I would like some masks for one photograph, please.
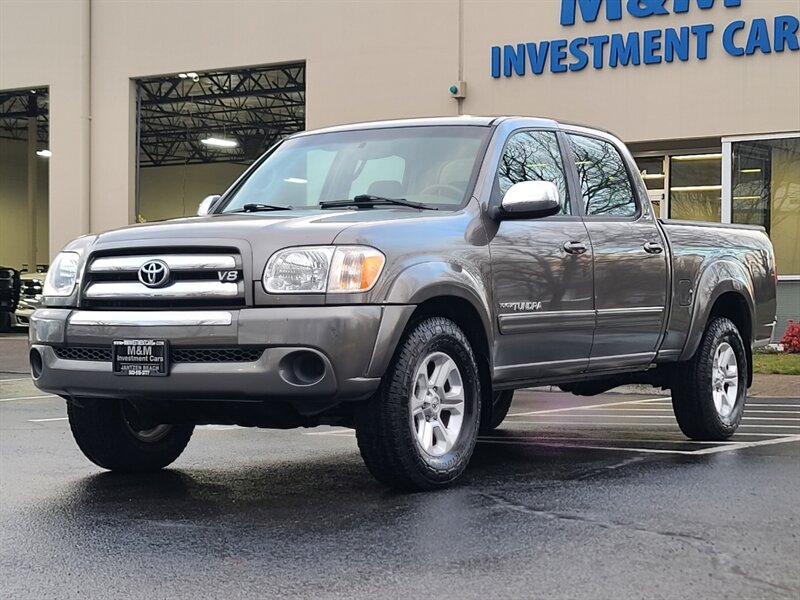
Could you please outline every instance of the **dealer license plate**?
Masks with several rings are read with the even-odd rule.
[[[112,350],[112,362],[114,374],[125,376],[166,376],[168,372],[168,345],[167,340],[159,339],[125,339],[113,341]]]

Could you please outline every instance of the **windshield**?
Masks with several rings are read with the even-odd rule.
[[[472,173],[479,159],[480,150],[491,130],[485,127],[459,126],[422,126],[359,130],[305,135],[285,141],[253,171],[228,198],[221,212],[242,211],[245,205],[256,204],[295,208],[318,208],[321,202],[348,200],[363,195],[406,200],[431,206],[443,210],[456,210],[464,203]]]

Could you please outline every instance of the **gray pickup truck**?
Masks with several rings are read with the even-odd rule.
[[[543,119],[463,117],[380,122],[301,133],[283,140],[257,161],[223,195],[205,200],[199,216],[125,228],[76,238],[54,259],[45,284],[43,306],[30,319],[30,365],[37,387],[66,398],[71,429],[82,452],[97,465],[111,470],[148,471],[164,467],[180,456],[197,424],[230,424],[274,429],[328,425],[353,427],[367,468],[382,483],[404,489],[430,489],[452,483],[467,467],[479,433],[498,427],[508,412],[514,389],[550,383],[579,395],[594,395],[628,382],[670,388],[677,422],[688,438],[717,441],[730,437],[739,425],[752,375],[751,350],[772,337],[776,305],[775,261],[763,228],[657,220],[631,155],[618,139],[604,132]]]

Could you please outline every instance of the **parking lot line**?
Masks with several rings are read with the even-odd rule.
[[[669,444],[692,445],[700,445],[702,446],[724,444],[738,444],[743,442],[733,441],[700,441],[685,439],[681,440],[667,439],[656,439],[652,438],[648,439],[634,438],[614,438],[603,436],[602,442],[619,443],[646,443]],[[558,442],[563,440],[580,441],[597,441],[597,439],[568,436],[541,436],[536,432],[529,432],[537,435],[519,436],[512,435],[508,436],[484,435],[479,436],[479,441],[503,440],[532,440],[538,443],[545,442]],[[751,434],[769,438],[770,434]]]
[[[591,405],[567,407],[562,408],[531,411],[506,415],[509,417],[517,417],[528,416],[552,413],[556,413],[579,410],[583,410],[597,408],[601,408],[611,406],[618,406],[634,404],[652,403],[663,399],[661,398],[657,398],[653,399],[631,400]]]
[[[68,420],[68,417],[59,417],[57,418],[51,418],[35,419],[31,419],[27,420],[30,422],[39,423],[47,422],[64,421]]]
[[[50,395],[28,396],[0,399],[0,402],[6,402],[26,400],[41,399],[58,397],[55,395]]]
[[[631,452],[650,454],[695,455],[708,455],[755,447],[787,443],[800,441],[800,435],[786,435],[777,438],[748,442],[739,442],[728,444],[723,444],[709,448],[704,448],[697,450],[674,450],[650,448],[593,445],[579,444],[552,444],[544,443],[534,440],[527,441],[515,440],[499,440],[489,439],[480,441],[490,444],[525,445],[537,446],[535,445],[556,446],[566,448],[610,451]]]
[[[515,424],[545,425],[590,426],[600,426],[635,427],[669,427],[677,429],[677,424],[671,423],[630,423],[608,422],[588,422],[560,421],[514,421]],[[800,429],[800,426],[794,425],[769,425],[749,424],[744,423],[739,426],[741,427],[775,428],[780,429]]]
[[[674,415],[638,415],[591,413],[590,414],[580,415],[571,415],[572,418],[596,418],[633,419],[675,419]],[[750,417],[746,413],[743,418],[745,420],[772,421],[800,421],[800,418],[790,417]],[[538,416],[545,418],[554,417],[558,418],[560,414],[543,414]],[[789,412],[786,414],[795,414]]]
[[[672,408],[646,408],[624,407],[610,407],[606,409],[610,411],[627,412],[632,412],[655,413],[662,412],[671,414],[675,413]],[[797,410],[760,410],[749,407],[745,407],[745,413],[748,415],[755,413],[762,414],[800,414],[800,406],[785,405],[786,408],[793,408]],[[596,410],[594,409],[586,409],[589,410]]]

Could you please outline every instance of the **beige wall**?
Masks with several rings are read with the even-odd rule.
[[[32,229],[23,225],[31,222],[28,211],[27,158],[27,141],[21,141],[0,139],[0,265],[20,269],[29,261],[28,250]],[[36,156],[38,162],[36,196],[35,195],[37,228],[37,264],[49,264],[48,231],[48,160]],[[36,267],[31,265],[28,269],[32,270]]]
[[[0,90],[49,86],[49,147],[54,155],[49,159],[50,179],[50,224],[49,235],[51,256],[70,239],[90,229],[89,150],[89,97],[87,84],[89,75],[89,0],[0,0]]]
[[[214,163],[177,166],[147,167],[140,171],[140,207],[139,214],[143,220],[150,222],[180,216],[194,215],[201,200],[209,195],[222,193],[244,170],[246,166],[227,163]]]
[[[776,15],[800,14],[800,0],[742,0],[741,8],[727,9],[717,0],[714,10],[700,11],[692,0],[690,12],[684,14],[636,19],[626,15],[621,21],[607,22],[603,12],[597,22],[588,24],[579,19],[575,27],[560,26],[561,0],[539,0],[528,2],[509,0],[466,0],[464,6],[464,75],[468,85],[468,96],[464,107],[467,113],[545,115],[561,120],[585,123],[613,131],[627,142],[720,136],[738,134],[798,131],[800,123],[800,52],[786,52],[733,58],[722,50],[722,31],[732,21],[765,18],[771,23]],[[610,68],[595,70],[590,67],[578,72],[492,79],[490,73],[490,46],[598,35],[693,25],[713,22],[715,29],[709,43],[709,58],[705,61]]]
[[[800,129],[800,54],[789,52],[732,59],[721,51],[717,31],[709,60],[562,74],[494,79],[489,75],[491,45],[713,22],[720,28],[732,20],[800,13],[800,0],[744,0],[741,9],[716,9],[666,17],[583,24],[563,29],[558,22],[560,0],[370,0],[226,0],[0,0],[0,90],[47,84],[51,94],[51,225],[51,251],[56,251],[70,236],[122,225],[134,220],[134,99],[132,79],[143,76],[303,60],[307,60],[307,126],[311,128],[337,123],[393,117],[458,114],[459,107],[446,90],[463,69],[468,95],[461,108],[471,114],[537,114],[593,124],[613,130],[629,141],[774,132]]]

